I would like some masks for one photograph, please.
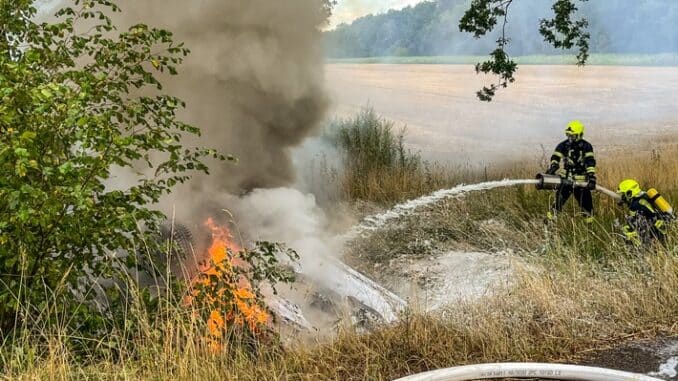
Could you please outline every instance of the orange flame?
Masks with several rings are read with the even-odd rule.
[[[210,246],[208,249],[209,259],[215,264],[221,264],[228,261],[229,251],[236,254],[242,251],[242,248],[233,241],[233,238],[229,230],[225,227],[217,226],[217,225],[212,218],[208,218],[204,225],[210,230],[212,237],[212,241]]]
[[[247,270],[249,264],[238,255],[243,251],[241,247],[235,243],[231,234],[227,228],[216,224],[210,217],[205,223],[212,236],[212,241],[207,251],[208,255],[208,260],[200,266],[200,273],[195,280],[194,285],[203,285],[202,289],[194,288],[189,304],[197,297],[208,303],[211,310],[207,323],[208,335],[207,340],[212,350],[218,350],[223,347],[221,343],[229,323],[239,327],[247,327],[253,333],[257,334],[262,326],[271,322],[271,316],[258,300],[249,280],[243,275],[236,275],[236,268]]]

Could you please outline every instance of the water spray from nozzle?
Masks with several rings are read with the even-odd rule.
[[[362,222],[350,229],[343,237],[348,240],[355,238],[366,232],[377,230],[381,228],[391,221],[405,216],[410,214],[421,207],[427,206],[448,198],[460,196],[470,192],[487,190],[502,187],[506,187],[520,185],[536,185],[540,182],[535,179],[528,179],[512,180],[507,179],[499,181],[493,181],[467,185],[463,184],[457,186],[453,188],[440,190],[428,195],[399,204],[387,211],[382,213],[370,216],[364,218]]]
[[[391,221],[408,215],[422,207],[433,204],[447,198],[460,196],[470,192],[490,190],[496,188],[523,185],[535,185],[539,190],[556,189],[562,186],[582,187],[583,188],[587,186],[588,182],[575,181],[564,179],[556,175],[538,174],[536,179],[518,179],[514,180],[506,179],[499,181],[493,181],[467,185],[463,184],[457,186],[453,188],[440,190],[428,195],[399,204],[387,211],[382,213],[366,217],[362,221],[347,232],[342,238],[349,240],[353,239],[367,232],[377,230],[381,228]],[[609,196],[616,199],[620,198],[618,194],[600,185],[596,185],[596,190]]]

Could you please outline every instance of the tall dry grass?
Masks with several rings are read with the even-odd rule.
[[[457,365],[501,361],[562,361],[575,358],[585,351],[617,342],[637,335],[676,334],[675,314],[678,309],[678,299],[676,295],[678,260],[674,254],[663,253],[640,262],[617,262],[623,272],[604,276],[591,276],[591,269],[598,269],[598,264],[582,263],[579,257],[563,253],[558,261],[545,263],[551,271],[538,273],[526,271],[512,289],[481,301],[452,306],[444,317],[421,314],[406,315],[400,324],[382,329],[369,335],[357,335],[351,332],[342,333],[333,343],[309,350],[303,350],[284,362],[285,368],[293,374],[313,375],[314,370],[321,379],[389,379],[426,370]],[[558,271],[553,271],[553,266],[558,266]]]
[[[555,191],[537,191],[534,186],[521,186],[469,194],[439,202],[402,218],[390,228],[377,231],[368,238],[351,243],[349,250],[351,263],[374,276],[379,276],[372,264],[383,263],[400,256],[423,257],[446,250],[462,250],[494,252],[508,250],[521,253],[553,254],[553,244],[562,245],[580,256],[605,260],[633,254],[636,251],[625,246],[621,232],[626,210],[613,199],[601,193],[594,193],[595,221],[592,225],[584,223],[580,210],[574,198],[569,200],[555,224],[545,224],[546,213],[554,202]],[[622,179],[636,178],[645,189],[655,187],[675,206],[678,201],[678,144],[639,145],[636,149],[608,150],[597,155],[599,183],[613,190]],[[529,179],[545,165],[537,160],[523,160],[490,169],[490,179]],[[678,242],[678,234],[674,226],[669,235],[670,242]],[[464,178],[462,182],[469,183],[478,182],[477,175]],[[428,242],[428,245],[416,245],[417,242]]]
[[[360,334],[348,328],[339,331],[334,339],[315,343],[293,341],[283,344],[273,339],[258,345],[238,342],[216,354],[200,343],[207,328],[192,319],[192,312],[170,304],[159,318],[144,315],[132,300],[128,310],[140,324],[116,326],[98,345],[109,350],[88,356],[74,352],[67,343],[77,332],[39,330],[0,346],[0,378],[15,380],[74,380],[89,379],[112,380],[210,379],[243,380],[387,380],[404,375],[447,366],[496,361],[575,361],[592,349],[607,347],[631,338],[658,335],[678,335],[678,233],[673,229],[666,246],[637,251],[625,247],[613,222],[623,214],[613,201],[597,196],[597,221],[593,226],[583,224],[572,201],[556,224],[545,226],[542,219],[553,195],[527,186],[476,194],[434,205],[354,245],[351,249],[364,255],[361,260],[386,263],[396,255],[434,255],[442,250],[469,249],[488,251],[510,249],[523,257],[527,265],[511,286],[483,299],[453,305],[438,315],[408,310],[397,324],[386,326],[368,334]],[[633,176],[644,184],[655,186],[672,201],[678,201],[678,152],[678,145],[666,144],[641,150],[608,151],[598,154],[600,183],[611,186],[622,179]],[[414,197],[451,183],[472,182],[488,177],[485,173],[443,175],[435,185],[422,186],[422,176],[410,182],[402,180],[403,172],[394,171],[370,182],[361,180],[359,195],[391,204],[403,194]],[[490,170],[490,178],[530,178],[542,165],[536,161],[525,161]],[[433,240],[436,244],[415,252],[406,243],[421,239]],[[397,134],[376,141],[399,146]],[[397,163],[404,151],[384,153]],[[379,196],[381,186],[397,189]],[[44,306],[44,310],[58,312],[58,306]],[[371,142],[371,146],[384,148],[384,144]]]
[[[361,200],[387,205],[436,190],[451,183],[451,175],[446,169],[439,165],[422,160],[419,154],[406,148],[404,143],[405,127],[396,130],[394,123],[379,116],[371,108],[365,108],[353,118],[334,120],[327,128],[326,138],[334,145],[341,158],[341,168],[333,169],[321,166],[321,176],[325,182],[333,183],[339,192],[339,199],[351,201]]]
[[[678,334],[675,318],[678,307],[678,257],[674,251],[663,251],[641,259],[621,259],[603,266],[595,261],[585,261],[564,247],[558,247],[559,255],[546,259],[537,259],[521,273],[515,285],[492,296],[473,302],[460,303],[449,308],[444,315],[432,315],[410,311],[402,315],[399,323],[381,328],[368,334],[360,334],[349,329],[343,330],[331,341],[312,345],[299,343],[286,347],[274,345],[265,346],[255,355],[237,349],[218,354],[207,352],[173,338],[186,335],[184,324],[170,318],[158,332],[147,331],[118,344],[124,350],[119,357],[89,362],[71,356],[57,336],[44,356],[34,358],[15,370],[4,370],[6,379],[27,379],[71,380],[80,379],[122,380],[151,380],[166,379],[189,380],[385,380],[432,369],[457,365],[501,361],[575,361],[592,349],[607,347],[631,338]],[[141,346],[142,350],[131,350],[133,346]]]

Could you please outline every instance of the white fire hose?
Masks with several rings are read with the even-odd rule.
[[[575,188],[587,188],[589,182],[585,181],[575,181],[567,179],[562,178],[557,175],[552,175],[539,173],[536,178],[537,182],[536,187],[541,190],[544,189],[559,189],[563,185],[569,186]],[[595,190],[596,190],[609,196],[615,199],[620,199],[620,195],[615,192],[608,189],[597,184]]]
[[[607,369],[585,366],[558,364],[530,363],[505,363],[503,364],[488,364],[463,366],[436,370],[400,378],[393,381],[465,381],[485,379],[518,378],[534,378],[560,380],[589,381],[663,381],[659,379],[639,374]]]

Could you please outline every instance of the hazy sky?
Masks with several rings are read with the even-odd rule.
[[[44,14],[48,12],[52,12],[55,9],[59,2],[59,0],[37,0],[36,3],[39,14]]]
[[[390,9],[400,9],[406,6],[415,4],[424,0],[338,0],[332,17],[330,21],[331,23],[330,27],[332,28],[341,23],[349,23],[355,19],[371,13],[380,13]]]
[[[416,4],[424,0],[338,0],[330,22],[330,29],[341,23],[349,23],[359,17],[372,13],[379,13],[387,11],[389,9],[400,9],[409,5]],[[37,0],[39,10],[42,12],[50,12],[56,5],[59,0]]]

